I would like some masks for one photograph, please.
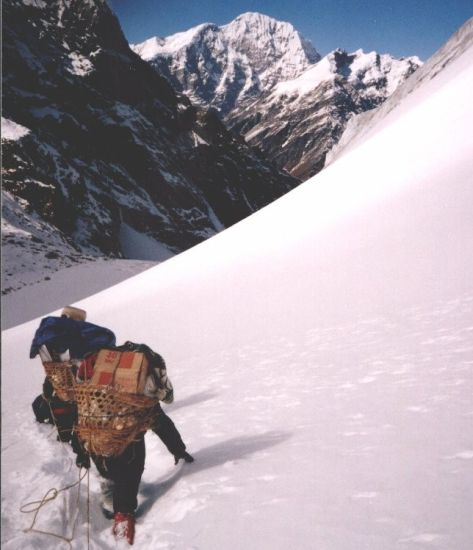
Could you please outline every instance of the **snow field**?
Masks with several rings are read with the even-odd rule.
[[[274,338],[173,364],[173,381],[178,389],[177,403],[165,408],[180,430],[197,462],[175,468],[172,459],[154,434],[147,434],[147,466],[142,481],[136,543],[137,547],[187,548],[194,535],[204,543],[195,548],[286,548],[294,539],[303,546],[307,537],[311,547],[348,548],[416,548],[410,543],[429,538],[440,548],[467,548],[472,532],[466,529],[471,493],[466,490],[473,457],[471,434],[473,367],[471,338],[473,294],[438,304],[424,310],[414,307],[399,312],[396,321],[389,317],[360,318],[356,323],[315,328],[293,338]],[[8,481],[18,505],[41,496],[47,488],[76,481],[77,473],[69,450],[53,440],[49,427],[32,425],[30,416],[25,414],[29,400],[18,405],[22,420],[13,445],[3,456],[20,451]],[[75,493],[69,493],[43,511],[39,527],[66,534],[71,526],[66,510],[75,509]],[[114,548],[109,524],[98,512],[98,481],[94,473],[91,480],[92,530],[95,548]],[[43,536],[18,534],[5,548],[25,548],[25,540],[31,541],[31,548],[47,548],[51,541]],[[23,470],[22,443],[26,438],[36,450],[37,468]],[[84,492],[76,535],[83,541],[86,532]],[[266,546],[255,542],[263,535]],[[234,538],[244,532],[241,543]],[[30,524],[24,517],[20,525]]]

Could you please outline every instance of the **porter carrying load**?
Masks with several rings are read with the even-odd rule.
[[[74,434],[74,424],[76,420],[75,386],[77,368],[84,356],[99,347],[115,345],[115,336],[111,330],[91,323],[86,322],[86,312],[78,307],[67,306],[62,310],[61,317],[49,316],[42,319],[40,325],[36,331],[30,348],[30,358],[40,357],[46,376],[43,386],[43,392],[33,401],[33,409],[37,421],[42,422],[48,421],[54,424],[58,431],[58,439],[64,442],[71,442],[72,447],[77,456],[77,465],[88,465],[88,458],[84,454]]]
[[[102,349],[84,361],[78,376],[84,378],[84,383],[75,387],[75,397],[78,409],[78,419],[76,429],[79,439],[87,452],[93,455],[105,457],[118,456],[141,434],[153,426],[160,395],[166,399],[166,383],[169,383],[168,392],[172,397],[172,387],[166,376],[165,369],[153,368],[144,352],[132,351],[133,344],[129,343],[121,348],[110,348]]]

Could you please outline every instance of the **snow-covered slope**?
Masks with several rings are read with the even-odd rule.
[[[119,339],[144,341],[164,354],[176,389],[176,403],[166,409],[177,424],[197,462],[177,469],[156,438],[147,435],[147,464],[141,489],[135,548],[269,549],[388,550],[431,548],[469,550],[473,541],[471,514],[473,499],[473,343],[473,246],[472,124],[473,48],[469,47],[432,80],[427,79],[409,95],[410,109],[396,108],[385,118],[383,128],[312,179],[248,219],[163,264],[80,303],[95,322],[113,327]],[[19,505],[39,498],[51,487],[62,487],[78,478],[74,467],[69,468],[70,453],[48,436],[47,428],[33,424],[29,403],[39,391],[42,375],[39,363],[27,360],[27,351],[36,323],[24,324],[3,333],[2,390],[3,424],[2,455],[2,546],[5,550],[50,548],[57,540],[21,532],[32,520],[18,512]],[[67,492],[40,512],[38,529],[66,533],[75,509],[75,495]],[[91,477],[91,548],[114,548],[109,524],[98,514],[96,474]],[[74,547],[87,547],[86,500],[83,490]]]
[[[259,148],[280,166],[303,180],[321,170],[327,152],[339,138],[348,120],[355,114],[372,109],[381,103],[414,71],[422,64],[416,56],[396,59],[387,54],[381,55],[375,52],[365,53],[361,50],[351,53],[337,49],[321,59],[319,54],[290,23],[282,22],[261,14],[249,12],[241,15],[227,25],[221,27],[208,23],[165,38],[154,37],[133,47],[134,51],[168,77],[175,87],[200,105],[216,108],[227,123],[235,130],[243,134],[250,144]]]

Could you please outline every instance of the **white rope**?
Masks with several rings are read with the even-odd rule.
[[[68,543],[69,547],[72,548],[71,542],[74,537],[75,529],[79,513],[80,489],[81,482],[89,471],[87,470],[81,476],[82,468],[79,471],[79,480],[73,483],[60,489],[52,488],[48,490],[41,500],[27,503],[20,507],[20,512],[25,513],[34,513],[33,520],[29,528],[22,530],[26,533],[32,532],[52,536]],[[53,532],[40,530],[34,528],[40,511],[44,506],[56,499],[59,494],[73,488],[73,487],[78,486],[78,490],[76,504],[76,512],[70,538]]]

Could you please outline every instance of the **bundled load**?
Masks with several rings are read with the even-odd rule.
[[[54,394],[55,398],[65,402],[71,402],[75,401],[74,388],[76,384],[75,377],[77,366],[84,355],[104,346],[115,346],[115,335],[108,329],[86,322],[86,311],[73,306],[65,306],[60,317],[49,316],[42,319],[40,325],[36,331],[30,348],[30,359],[39,355],[45,371],[47,383],[51,386],[51,392],[43,392],[43,397],[48,401]]]
[[[86,322],[86,311],[67,305],[59,317],[45,317],[35,333],[30,352],[30,358],[40,355],[46,374],[47,383],[57,398],[77,408],[77,416],[72,414],[72,426],[68,419],[67,432],[74,431],[86,453],[104,457],[119,456],[129,444],[151,427],[160,411],[159,400],[169,403],[173,401],[173,388],[167,376],[163,359],[146,345],[127,342],[122,346],[115,347],[115,335],[109,329]],[[55,422],[60,430],[59,422]],[[79,363],[79,372],[76,376]]]
[[[43,365],[45,372],[47,378],[52,385],[56,394],[60,400],[70,402],[75,400],[74,389],[76,383],[74,373],[75,367],[71,361],[56,362],[52,361],[43,361]]]
[[[106,457],[119,456],[129,444],[152,426],[155,416],[158,397],[145,395],[148,380],[153,374],[145,353],[132,351],[120,351],[120,347],[113,349],[103,349],[83,363],[82,374],[86,379],[85,383],[76,385],[74,389],[78,412],[78,420],[75,430],[86,451],[91,454]]]

